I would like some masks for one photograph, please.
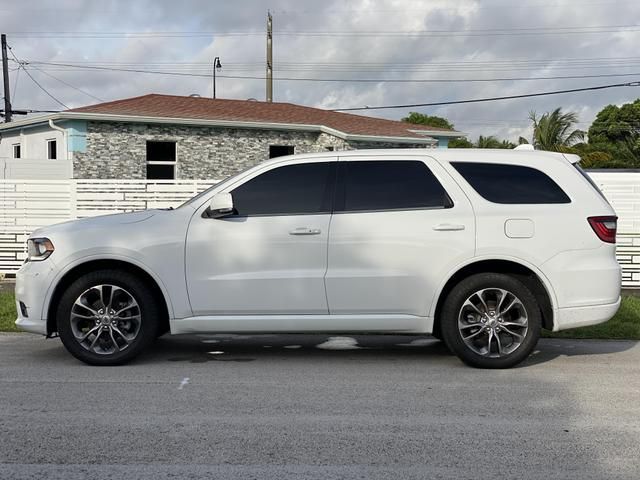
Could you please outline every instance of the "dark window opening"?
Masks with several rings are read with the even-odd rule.
[[[48,140],[47,143],[47,158],[50,159],[57,159],[57,141],[55,140]]]
[[[348,162],[339,162],[340,167],[339,182],[336,191],[336,211],[365,211],[432,208],[448,208],[453,206],[452,202],[443,187],[427,166],[422,161],[352,161]]]
[[[544,173],[534,168],[516,165],[467,162],[452,162],[451,164],[482,197],[494,203],[509,204],[555,204],[570,203],[570,199],[557,183]]]
[[[167,161],[176,162],[176,142],[168,141],[147,141],[146,148],[147,161]]]
[[[171,180],[175,178],[175,165],[153,164],[147,164],[146,172],[147,174],[147,179],[162,180]]]
[[[21,146],[20,144],[17,144],[13,145],[13,157],[14,159],[18,159],[21,158]]]
[[[269,145],[269,158],[274,158],[289,155],[293,155],[295,147],[288,145]]]
[[[275,168],[260,175],[233,190],[232,194],[234,206],[238,216],[331,213],[331,197],[333,190],[335,174],[335,162],[323,162],[292,165]]]
[[[336,149],[335,148],[334,146],[329,146],[325,147],[325,150],[328,151],[332,152]]]
[[[151,179],[166,180],[175,179],[176,161],[176,142],[170,141],[147,141],[146,146],[147,172],[147,179]]]

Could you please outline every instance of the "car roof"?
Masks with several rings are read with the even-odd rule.
[[[467,162],[513,164],[540,166],[548,162],[566,162],[575,163],[581,159],[576,155],[568,155],[561,153],[536,150],[492,149],[462,148],[458,149],[452,148],[433,149],[415,148],[395,148],[391,149],[370,149],[329,151],[318,153],[305,153],[288,156],[278,157],[262,163],[263,166],[288,160],[318,158],[337,157],[341,159],[347,159],[351,157],[383,157],[388,156],[390,161],[397,160],[402,160],[401,156],[429,156],[441,162]]]

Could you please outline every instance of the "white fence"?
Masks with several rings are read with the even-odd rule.
[[[622,268],[622,286],[633,288],[640,288],[640,171],[592,171],[588,173],[605,195],[616,211],[618,217],[617,250],[617,258]]]
[[[217,181],[204,181],[84,180],[0,180],[0,273],[14,274],[25,259],[25,243],[29,234],[36,228],[67,220],[111,213],[176,206],[201,191],[213,185]],[[640,288],[640,172],[598,172],[589,173],[615,208],[619,217],[617,257],[623,269],[623,286]]]
[[[51,159],[37,159],[21,158],[17,159],[7,158],[0,158],[0,179],[45,179],[49,180],[56,179],[70,179],[72,176],[72,161],[60,159],[55,160]]]
[[[0,273],[11,274],[16,272],[26,257],[25,243],[28,236],[36,228],[68,220],[113,213],[119,213],[145,209],[174,207],[216,183],[216,181],[162,180],[153,181],[133,180],[0,180]]]

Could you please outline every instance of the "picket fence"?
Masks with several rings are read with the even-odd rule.
[[[127,212],[146,209],[174,207],[216,183],[216,181],[194,180],[95,180],[85,179],[63,180],[0,180],[0,274],[14,275],[26,257],[25,244],[28,235],[36,228],[68,220],[112,213]],[[622,286],[629,288],[640,288],[640,172],[592,171],[590,175],[614,207],[619,217],[617,257],[623,269]]]

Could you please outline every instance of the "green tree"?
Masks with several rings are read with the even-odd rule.
[[[572,129],[578,120],[577,114],[573,112],[562,112],[562,108],[558,108],[553,111],[545,113],[539,118],[535,112],[531,112],[529,118],[533,124],[533,146],[539,150],[558,151],[560,147],[569,147],[583,140],[585,136],[585,132],[578,129]]]
[[[484,136],[480,135],[475,145],[476,148],[500,148],[500,141],[494,136]]]
[[[625,142],[630,142],[632,145],[637,144],[640,137],[640,98],[631,103],[625,104],[620,107],[613,105],[609,105],[605,107],[597,114],[596,118],[590,127],[588,133],[590,143],[601,143],[606,142],[610,143]]]
[[[401,119],[401,121],[410,123],[415,124],[424,125],[433,127],[442,128],[453,130],[454,129],[454,125],[446,119],[442,117],[436,116],[432,116],[415,112],[410,112],[408,116]]]
[[[612,160],[606,165],[612,168],[621,166],[631,168],[640,166],[640,98],[632,102],[621,106],[609,105],[603,108],[597,115],[588,132],[588,145],[591,151],[598,151],[608,154]]]
[[[462,138],[454,138],[450,140],[449,139],[448,147],[451,148],[473,148],[474,146],[472,142],[465,138],[461,137]]]
[[[506,140],[498,140],[494,135],[488,136],[484,136],[480,135],[475,145],[476,148],[483,148],[506,149],[510,149],[515,148],[515,144]]]

